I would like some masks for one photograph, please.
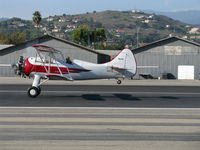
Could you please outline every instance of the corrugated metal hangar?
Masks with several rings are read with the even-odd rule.
[[[0,76],[15,76],[14,72],[9,65],[17,63],[18,60],[20,56],[23,56],[24,58],[36,55],[35,50],[32,46],[33,45],[37,44],[46,45],[54,48],[59,50],[63,53],[64,57],[65,58],[69,57],[73,59],[78,59],[90,62],[97,63],[101,63],[105,62],[109,60],[109,56],[99,53],[93,50],[65,40],[54,37],[49,35],[46,35],[41,37],[16,45],[7,46],[0,49]]]
[[[142,47],[137,48],[132,51],[136,58],[138,67],[137,74],[134,78],[154,78],[175,79],[200,79],[200,44],[196,43],[176,37],[172,37],[164,39],[163,39],[147,45]]]
[[[134,79],[159,79],[157,78],[166,79],[200,79],[200,44],[176,37],[172,37],[164,39],[149,44],[132,50],[133,54],[135,55],[138,67],[136,77],[135,75]],[[119,51],[107,50],[97,50],[98,52],[103,53],[107,55],[113,56],[117,54]]]

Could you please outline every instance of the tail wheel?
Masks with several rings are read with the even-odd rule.
[[[121,84],[123,82],[121,80],[117,80],[117,84]]]
[[[28,96],[32,98],[34,98],[38,96],[40,94],[41,90],[41,89],[36,87],[32,87],[28,89]]]

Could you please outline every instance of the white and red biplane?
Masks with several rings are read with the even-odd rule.
[[[135,58],[131,50],[127,49],[122,50],[117,56],[108,63],[100,64],[96,64],[79,60],[70,60],[70,58],[64,59],[64,58],[61,52],[53,48],[49,47],[45,45],[32,45],[36,50],[36,57],[30,57],[25,59],[21,58],[16,66],[15,71],[19,74],[25,76],[34,77],[32,87],[28,89],[28,95],[33,98],[38,96],[42,92],[40,87],[43,82],[50,80],[66,80],[70,81],[77,80],[103,79],[110,79],[112,78],[117,79],[117,84],[122,84],[120,78],[132,78],[136,73],[136,67],[137,69]],[[41,80],[42,79],[45,81],[41,82]]]

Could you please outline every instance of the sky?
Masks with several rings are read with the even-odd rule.
[[[171,11],[194,10],[200,10],[200,0],[0,0],[0,17],[18,17],[31,20],[32,19],[32,15],[34,11],[40,11],[42,17],[46,17],[50,16],[66,14],[79,14],[89,12],[98,11],[96,12],[107,10],[123,10],[123,11],[136,9],[143,10],[166,11]]]

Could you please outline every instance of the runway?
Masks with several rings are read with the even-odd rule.
[[[5,150],[27,150],[25,149],[34,150],[61,150],[65,149],[74,150],[91,150],[95,149],[100,150],[122,150],[120,149],[131,150],[133,149],[138,150],[198,150],[200,146],[200,110],[178,109],[174,109],[170,110],[166,109],[133,109],[95,108],[74,108],[0,108],[0,149]]]
[[[198,150],[200,146],[200,87],[172,86],[128,86],[90,85],[71,85],[67,86],[61,85],[54,85],[42,86],[42,92],[40,96],[34,99],[28,97],[26,93],[27,85],[0,85],[0,149],[7,150],[61,150],[65,149],[74,150],[133,150]]]
[[[57,85],[48,85],[42,86],[42,93],[37,98],[33,99],[28,97],[26,92],[30,85],[0,85],[0,107],[115,107],[154,108],[200,108],[200,87],[172,86],[120,86],[116,85],[112,86],[104,85]]]

